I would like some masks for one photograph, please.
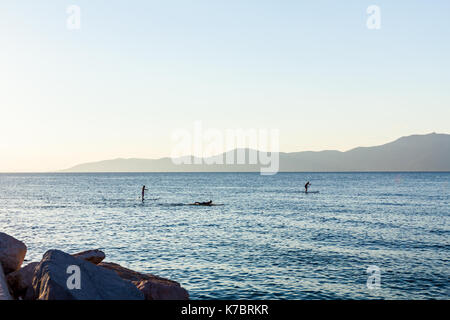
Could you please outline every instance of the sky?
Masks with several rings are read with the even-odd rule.
[[[170,155],[174,144],[172,133],[180,129],[193,130],[195,121],[201,121],[203,127],[221,130],[240,128],[279,129],[279,150],[286,152],[329,149],[345,151],[354,147],[380,145],[410,134],[450,133],[450,1],[369,1],[229,0],[225,1],[207,0],[122,1],[114,0],[2,0],[0,4],[0,172],[33,172],[59,170],[81,163],[116,158],[158,158]],[[366,23],[370,15],[366,11],[371,4],[380,7],[380,29],[369,29]],[[66,8],[76,4],[80,9],[80,29],[68,29],[67,20],[71,17]]]

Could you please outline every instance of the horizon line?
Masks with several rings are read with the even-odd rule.
[[[176,174],[181,173],[195,174],[204,173],[222,173],[226,174],[235,173],[249,173],[260,174],[260,171],[195,171],[197,172],[189,171],[103,171],[91,172],[87,171],[83,172],[82,171],[78,172],[49,171],[44,171],[40,172],[36,171],[23,171],[21,172],[0,172],[0,175],[15,174],[141,174],[145,173],[160,174],[172,173]],[[279,173],[450,173],[450,170],[446,171],[424,170],[413,171],[409,170],[401,171],[403,170],[391,170],[393,171],[386,170],[362,171],[358,170],[352,171],[353,170],[333,171],[287,171],[279,170],[275,175]]]

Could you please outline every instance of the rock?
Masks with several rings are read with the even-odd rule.
[[[71,255],[73,256],[90,262],[94,264],[98,264],[104,260],[105,258],[105,253],[100,250],[96,249],[95,250],[91,250],[85,251]]]
[[[68,254],[58,250],[50,250],[45,253],[42,260],[36,268],[32,283],[34,290],[36,299],[43,300],[144,300],[144,295],[133,284],[120,278],[115,272],[98,266],[87,261],[76,258]],[[77,285],[77,279],[79,279],[79,288]]]
[[[103,262],[98,265],[104,268],[115,271],[122,279],[133,282],[136,286],[145,296],[146,300],[185,300],[189,299],[189,293],[177,282],[150,274],[143,274],[121,266],[118,264],[107,262]]]
[[[19,270],[22,264],[26,254],[27,249],[26,245],[22,242],[4,233],[0,232],[0,262],[3,266],[3,270],[6,275],[12,272]]]
[[[40,263],[36,262],[32,262],[19,270],[8,274],[7,278],[7,282],[15,298],[18,299],[19,297],[25,300],[28,300],[34,296],[33,291],[32,282],[36,266]],[[105,253],[97,249],[95,250],[90,250],[71,255],[73,256],[95,264],[100,263],[105,257]]]
[[[18,299],[20,296],[22,299],[31,298],[28,296],[32,295],[32,290],[27,293],[28,289],[32,289],[32,282],[34,274],[36,268],[39,263],[37,262],[32,262],[19,270],[11,273],[6,277],[9,286],[15,298]]]
[[[168,284],[163,282],[150,280],[144,280],[136,284],[137,288],[144,294],[146,300],[189,300],[189,294],[185,289],[178,285]]]
[[[13,300],[8,287],[3,269],[1,263],[0,265],[0,300]]]

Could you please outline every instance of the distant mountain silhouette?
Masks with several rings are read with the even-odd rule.
[[[433,133],[425,135],[413,135],[400,138],[392,142],[383,145],[371,147],[360,147],[344,152],[334,151],[279,153],[280,162],[279,171],[286,172],[368,171],[450,171],[450,135]],[[81,164],[62,171],[63,172],[259,172],[261,167],[259,164],[237,164],[229,165],[215,164],[211,165],[203,164],[187,164],[175,165],[169,157],[159,159],[117,159]],[[247,160],[251,150],[245,149]],[[194,162],[195,157],[186,157]],[[233,150],[226,153],[233,154],[237,150]],[[212,159],[208,158],[203,160],[207,161]]]

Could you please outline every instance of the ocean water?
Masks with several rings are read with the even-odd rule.
[[[152,273],[178,281],[189,291],[192,299],[450,299],[450,173],[281,173],[274,176],[261,176],[256,173],[158,173],[104,174],[62,174],[0,174],[0,230],[23,240],[28,246],[27,261],[38,261],[48,249],[60,249],[71,253],[96,247],[104,250],[108,261],[116,262],[138,271]],[[380,270],[380,289],[368,289],[368,266],[377,266]],[[211,200],[223,206],[207,207],[190,206],[185,204]],[[312,181],[311,190],[319,190],[319,194],[301,194],[306,180]],[[149,189],[146,202],[140,201],[140,187],[145,184]]]

